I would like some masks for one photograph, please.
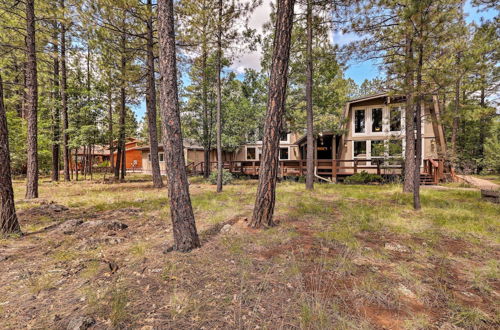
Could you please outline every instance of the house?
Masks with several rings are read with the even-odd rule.
[[[91,161],[94,167],[99,166],[109,161],[110,156],[107,147],[100,145],[93,145],[90,149],[82,147],[75,150],[77,151],[72,151],[69,159],[70,169],[73,170],[75,169],[75,152],[78,160],[78,169],[80,170]]]
[[[141,141],[135,138],[128,137],[125,141],[125,164],[127,170],[138,170],[142,169],[143,165],[142,161],[143,159],[142,154],[142,150],[140,146]],[[116,166],[117,159],[117,155],[116,144],[115,149],[113,154],[113,158],[114,166]],[[115,140],[115,145],[117,142]]]
[[[336,181],[362,171],[388,176],[402,174],[405,145],[405,98],[392,96],[387,93],[381,93],[352,100],[347,103],[344,109],[342,124],[338,131],[342,134],[331,132],[321,132],[315,140],[315,176],[320,179]],[[441,158],[447,151],[442,127],[439,123],[439,109],[437,101],[433,99],[422,103],[422,148],[421,179],[423,183],[436,183],[444,177],[444,162]],[[280,140],[279,151],[280,177],[305,176],[307,143],[306,135],[294,132],[283,132]],[[234,173],[258,176],[262,149],[262,141],[258,140],[243,145],[233,152],[225,152],[223,157],[224,168]],[[192,173],[201,173],[203,168],[203,148],[191,142],[183,146],[187,168]],[[216,153],[213,149],[210,154],[211,168],[215,169]],[[149,146],[142,149],[144,163],[148,163]]]

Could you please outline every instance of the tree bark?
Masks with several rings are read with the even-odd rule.
[[[206,41],[207,40],[203,39],[202,52],[202,78],[203,82],[202,89],[203,118],[203,136],[204,158],[204,163],[203,174],[205,178],[208,178],[210,174],[210,160],[211,138],[209,130],[210,124],[209,126],[208,103],[208,95],[207,86],[208,82],[207,73],[207,61],[208,53],[207,48]]]
[[[458,131],[459,127],[460,113],[460,96],[461,76],[459,75],[455,82],[455,97],[454,104],[453,121],[452,125],[451,144],[451,150],[453,161],[453,163],[456,163],[456,156]],[[456,64],[458,68],[460,64],[460,54],[457,54]]]
[[[153,18],[152,1],[148,0],[147,3],[149,16],[147,22],[147,87],[146,100],[150,149],[150,157],[153,181],[153,185],[155,188],[159,188],[163,187],[163,183],[161,175],[158,153],[157,117],[156,106],[156,97],[155,74],[154,56],[153,49],[154,45],[153,28]]]
[[[162,124],[164,147],[166,158],[168,191],[174,238],[175,243],[173,249],[184,252],[200,247],[200,243],[197,232],[190,197],[186,169],[183,152],[183,146],[180,119],[180,113],[178,97],[174,17],[173,0],[158,0],[158,29],[160,50],[159,55],[160,79],[160,108]]]
[[[218,0],[218,22],[217,45],[217,98],[216,129],[217,167],[217,193],[222,192],[223,187],[222,182],[223,177],[222,142],[222,130],[221,107],[221,68],[222,46],[222,15],[223,5],[222,0]]]
[[[60,102],[59,79],[59,48],[57,40],[58,40],[58,35],[57,31],[54,35],[53,48],[53,90],[52,97],[54,105],[52,121],[52,175],[51,179],[56,182],[59,181],[60,159]],[[58,28],[57,23],[53,25],[56,30]]]
[[[10,158],[8,135],[8,131],[5,106],[3,99],[3,84],[2,77],[0,74],[0,234],[20,233],[21,231],[15,209],[14,196],[11,177]]]
[[[111,86],[108,86],[109,90],[108,91],[108,127],[109,141],[110,165],[110,172],[114,174],[114,158],[113,127],[113,104]]]
[[[61,89],[61,101],[63,133],[62,134],[63,159],[64,165],[64,177],[65,181],[71,181],[70,174],[70,151],[68,145],[68,135],[67,131],[69,126],[68,112],[67,97],[67,77],[66,54],[66,27],[64,23],[61,23]],[[61,7],[64,11],[65,5],[65,1],[61,0]]]
[[[414,177],[415,173],[414,162],[415,154],[415,114],[413,100],[414,79],[413,78],[413,63],[414,59],[413,44],[413,39],[409,36],[407,36],[405,51],[405,71],[406,69],[405,76],[406,99],[405,110],[405,150],[404,177],[403,192],[407,192],[409,193],[414,191],[415,179]]]
[[[306,18],[307,24],[307,36],[306,57],[307,65],[306,98],[307,126],[307,148],[306,165],[307,169],[306,176],[306,190],[314,190],[314,153],[315,149],[313,148],[314,142],[313,112],[313,102],[312,98],[313,80],[313,70],[312,47],[312,40],[313,36],[312,25],[312,0],[307,0]]]
[[[264,223],[269,226],[273,226],[273,216],[275,204],[275,193],[278,171],[280,133],[285,112],[285,108],[287,85],[287,79],[289,60],[294,6],[295,0],[277,0],[277,6],[276,23],[273,46],[273,50],[266,117],[265,122],[262,154],[259,177],[259,182],[251,226],[255,228],[259,227]]]
[[[125,34],[122,35],[121,46],[122,51],[121,60],[121,75],[120,98],[119,130],[117,158],[115,169],[115,178],[123,180],[125,177],[124,164],[125,166],[125,127],[126,105],[125,77],[126,66],[127,62],[125,55],[126,47],[126,38]]]
[[[422,80],[423,58],[423,45],[420,43],[418,51],[417,76],[416,87],[417,95],[415,107],[416,127],[415,159],[414,172],[415,170],[414,179],[413,202],[415,211],[421,209],[420,194],[420,167],[422,156],[422,107],[423,101]],[[420,34],[422,34],[422,30],[420,30]]]
[[[26,106],[28,130],[27,149],[27,184],[25,197],[28,199],[38,198],[38,179],[39,175],[38,170],[38,150],[37,131],[38,122],[37,118],[38,98],[37,69],[37,64],[35,40],[35,25],[34,0],[27,0],[26,4],[27,34],[26,38],[27,50],[27,73],[26,77],[27,93],[27,102]]]

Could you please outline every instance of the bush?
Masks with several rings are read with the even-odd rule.
[[[228,171],[227,170],[223,170],[222,180],[222,184],[225,185],[230,184],[233,180],[234,179],[232,174]],[[217,171],[212,171],[209,177],[209,179],[210,183],[214,185],[217,184]]]
[[[383,182],[383,178],[380,175],[367,173],[366,171],[361,171],[363,172],[357,173],[355,174],[347,178],[346,178],[344,182],[348,184],[363,184],[379,182]]]

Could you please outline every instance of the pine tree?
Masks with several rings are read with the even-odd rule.
[[[174,18],[173,0],[158,0],[158,29],[160,50],[159,55],[159,63],[161,79],[160,88],[160,109],[162,120],[163,139],[166,158],[168,191],[175,244],[173,249],[178,251],[187,252],[201,245],[197,233],[189,192],[189,187],[184,159],[178,96]]]

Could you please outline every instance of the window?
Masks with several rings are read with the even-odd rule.
[[[366,158],[366,141],[354,141],[354,157],[359,158]]]
[[[255,160],[256,158],[256,148],[254,147],[247,147],[246,150],[246,159],[249,160]]]
[[[355,129],[355,133],[364,133],[365,131],[365,110],[356,110],[354,111],[355,115],[354,117]]]
[[[164,161],[164,153],[160,153],[158,154],[159,156],[159,161],[162,162]]]
[[[280,141],[283,142],[287,142],[288,140],[288,133],[286,132],[282,132],[280,135]]]
[[[280,152],[279,157],[281,160],[288,160],[289,158],[289,148],[280,148]]]
[[[385,149],[384,142],[383,140],[373,140],[375,141],[371,141],[371,157],[384,157],[384,153]]]
[[[396,107],[390,109],[390,131],[396,132],[397,131],[401,131],[401,109]]]
[[[382,108],[375,108],[373,109],[372,110],[372,132],[382,132],[382,122],[383,112]]]
[[[148,153],[148,161],[151,161],[151,155],[152,154]]]
[[[389,156],[392,157],[402,157],[403,151],[403,149],[402,140],[398,139],[399,140],[390,140],[389,143]]]

